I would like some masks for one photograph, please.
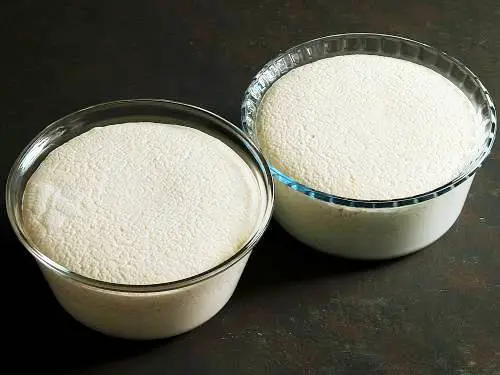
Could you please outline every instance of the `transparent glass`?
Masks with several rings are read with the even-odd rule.
[[[140,99],[104,103],[75,112],[51,124],[35,137],[23,151],[13,165],[7,180],[6,191],[6,203],[9,219],[18,238],[36,260],[55,295],[63,307],[78,320],[90,327],[107,334],[127,338],[146,339],[172,336],[187,331],[206,321],[223,307],[232,294],[253,248],[267,227],[272,213],[274,194],[271,173],[263,156],[241,130],[215,114],[190,105],[164,100]],[[196,128],[222,140],[243,158],[253,173],[260,188],[261,202],[259,218],[249,239],[233,256],[215,267],[197,275],[178,281],[149,285],[127,285],[101,281],[78,274],[53,261],[38,250],[24,230],[21,213],[24,188],[29,178],[49,152],[69,140],[93,128],[132,121],[148,121],[186,126]]]
[[[259,105],[267,90],[273,83],[292,69],[321,59],[350,54],[366,54],[386,56],[402,59],[425,66],[437,72],[460,88],[474,106],[480,119],[478,125],[483,129],[484,139],[483,147],[459,176],[438,188],[415,196],[386,200],[363,200],[337,196],[313,189],[293,179],[271,165],[271,170],[276,183],[277,194],[275,213],[278,220],[291,234],[317,249],[349,257],[373,259],[399,256],[422,248],[437,239],[451,226],[458,216],[475,173],[492,150],[496,132],[496,113],[492,98],[475,74],[459,61],[425,44],[397,36],[367,33],[350,33],[323,37],[306,42],[291,48],[270,61],[254,77],[245,93],[241,110],[243,130],[258,144],[256,117]],[[428,229],[429,235],[408,243],[409,238],[414,236],[415,226]],[[374,230],[398,233],[402,240],[396,241],[394,236],[383,239],[370,231]],[[434,212],[439,204],[440,209],[447,213],[440,218],[438,212]],[[360,245],[358,237],[362,233],[367,242]],[[423,204],[435,201],[433,213],[423,214],[433,207],[433,203]],[[349,212],[350,224],[346,227],[346,212]],[[357,219],[353,219],[352,213],[357,213]],[[401,217],[393,216],[405,212]],[[386,219],[392,216],[396,221]],[[451,190],[457,191],[450,195]],[[438,225],[437,220],[443,221]]]

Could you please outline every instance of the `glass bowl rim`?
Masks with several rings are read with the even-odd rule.
[[[310,187],[283,173],[269,162],[270,169],[274,178],[289,188],[314,199],[343,206],[349,207],[375,209],[399,207],[414,205],[439,196],[451,190],[467,180],[477,171],[491,152],[496,136],[497,129],[496,122],[496,111],[493,99],[481,81],[467,66],[457,59],[438,49],[427,44],[402,36],[379,33],[356,32],[350,33],[333,34],[309,40],[290,47],[267,62],[252,79],[244,94],[241,109],[241,120],[243,129],[258,146],[258,140],[252,135],[247,121],[248,113],[247,102],[252,100],[253,96],[251,92],[252,85],[272,66],[286,56],[319,42],[356,38],[370,38],[403,42],[409,43],[416,47],[425,49],[448,60],[457,66],[464,72],[473,79],[484,98],[488,108],[488,119],[492,127],[490,131],[489,144],[481,150],[482,154],[471,162],[470,166],[459,175],[450,181],[432,190],[411,196],[391,199],[377,199],[371,200],[350,198],[327,193]],[[292,67],[278,77],[278,79],[295,68]],[[378,52],[377,53],[368,53],[373,55],[388,56]],[[356,54],[369,54],[361,50]],[[345,55],[345,53],[339,53],[335,56]],[[316,61],[329,57],[320,57]],[[277,80],[276,78],[269,87]],[[449,79],[441,74],[444,78]]]
[[[36,260],[58,275],[89,287],[113,292],[134,294],[155,293],[177,290],[197,284],[209,279],[233,267],[249,254],[269,225],[272,214],[274,202],[274,188],[271,171],[266,160],[250,138],[239,128],[219,115],[200,107],[172,100],[148,98],[138,98],[103,102],[80,109],[56,120],[41,130],[28,144],[21,152],[11,167],[6,183],[6,205],[9,221],[18,239],[22,244]],[[161,106],[168,109],[176,106],[184,110],[190,110],[196,115],[204,115],[219,128],[224,127],[236,137],[239,145],[250,157],[262,179],[264,189],[261,193],[261,198],[266,198],[265,205],[260,217],[247,241],[229,258],[207,270],[192,276],[178,280],[161,283],[149,284],[126,284],[110,282],[92,278],[70,270],[66,267],[54,261],[37,249],[23,233],[22,224],[18,222],[12,209],[13,205],[13,198],[10,192],[13,187],[13,179],[17,172],[17,169],[28,154],[32,146],[48,131],[62,125],[66,124],[72,119],[79,115],[114,108],[121,108],[137,104]],[[40,154],[35,158],[40,160]]]

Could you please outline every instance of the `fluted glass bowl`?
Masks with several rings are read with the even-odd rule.
[[[272,84],[291,70],[318,60],[347,54],[365,54],[385,56],[406,60],[432,69],[456,85],[470,100],[481,119],[478,124],[483,130],[484,142],[481,150],[458,176],[439,188],[414,196],[390,200],[363,200],[337,196],[313,189],[304,185],[272,166],[271,170],[275,181],[276,193],[275,217],[287,231],[303,242],[319,250],[351,258],[380,259],[401,256],[418,250],[432,243],[446,232],[459,216],[475,173],[492,149],[496,133],[496,113],[493,102],[487,90],[474,73],[458,60],[425,44],[397,36],[367,33],[350,33],[323,37],[303,43],[291,48],[270,61],[254,77],[245,93],[242,105],[242,128],[258,144],[256,116],[262,99]]]

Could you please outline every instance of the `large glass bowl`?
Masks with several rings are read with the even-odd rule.
[[[51,124],[35,137],[23,151],[12,167],[6,184],[6,200],[8,215],[16,235],[38,264],[60,304],[75,318],[89,327],[109,335],[134,339],[149,339],[167,337],[185,332],[205,322],[218,312],[231,297],[253,248],[267,227],[272,212],[274,193],[271,175],[265,159],[241,130],[215,114],[190,105],[164,100],[125,100],[96,105],[71,114]],[[21,211],[24,188],[29,178],[48,153],[60,145],[94,127],[130,122],[143,121],[180,125],[196,128],[222,140],[241,156],[253,173],[259,186],[261,202],[258,218],[250,238],[232,257],[205,272],[182,280],[152,285],[130,285],[110,283],[94,279],[75,273],[50,259],[37,249],[24,230]]]
[[[386,56],[406,60],[433,70],[452,82],[470,99],[478,114],[478,125],[483,129],[484,139],[483,149],[470,161],[469,166],[458,176],[439,188],[414,196],[391,200],[362,200],[337,196],[313,189],[304,185],[272,166],[271,170],[275,181],[276,193],[275,217],[287,231],[300,240],[316,249],[350,258],[379,259],[401,256],[423,248],[441,237],[451,226],[460,214],[475,173],[490,152],[496,135],[496,112],[490,95],[478,78],[461,62],[423,43],[396,36],[367,33],[353,33],[328,36],[306,42],[291,48],[266,64],[253,79],[245,93],[242,105],[242,128],[258,144],[258,125],[256,121],[259,106],[268,89],[281,77],[296,68],[321,59],[350,54],[365,54]]]

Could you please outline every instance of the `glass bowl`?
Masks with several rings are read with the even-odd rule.
[[[6,203],[9,220],[18,238],[37,262],[57,299],[67,312],[79,321],[89,327],[106,334],[129,339],[150,339],[168,337],[188,331],[205,322],[217,313],[231,297],[253,248],[263,234],[271,217],[274,198],[274,191],[270,171],[264,158],[243,132],[229,122],[210,112],[190,105],[164,100],[137,99],[104,103],[75,112],[51,124],[35,137],[22,152],[13,165],[7,180],[6,191]],[[249,239],[232,257],[203,273],[177,281],[151,285],[124,285],[96,280],[73,272],[52,260],[39,251],[24,231],[21,213],[24,188],[29,178],[49,152],[62,144],[94,127],[141,121],[174,124],[196,128],[222,140],[241,156],[254,174],[259,186],[261,201],[259,218]]]
[[[391,200],[361,200],[337,196],[313,189],[304,185],[271,166],[276,188],[275,217],[288,232],[303,242],[318,250],[350,258],[365,259],[383,259],[405,255],[425,247],[443,235],[456,220],[460,213],[476,172],[491,151],[496,133],[496,111],[490,95],[475,74],[459,61],[425,44],[397,36],[367,33],[350,33],[323,37],[303,43],[291,48],[270,61],[254,77],[245,93],[242,105],[242,128],[258,144],[256,117],[259,105],[266,92],[273,83],[293,69],[318,60],[336,56],[352,54],[365,54],[386,56],[405,60],[424,66],[437,72],[461,89],[474,106],[480,119],[478,126],[484,129],[484,143],[481,150],[461,174],[439,188],[414,196]]]

